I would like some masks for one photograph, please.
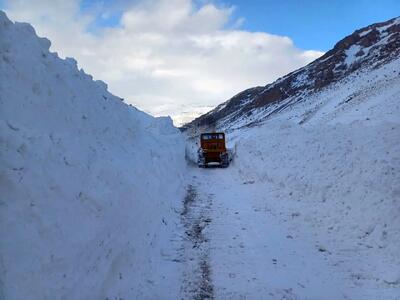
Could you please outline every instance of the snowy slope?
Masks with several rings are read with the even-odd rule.
[[[110,94],[103,82],[92,80],[91,76],[78,69],[73,59],[62,60],[54,53],[49,52],[50,41],[37,37],[31,25],[10,22],[4,13],[0,12],[0,237],[0,299],[106,299],[161,298],[167,289],[173,299],[177,297],[179,288],[176,263],[172,262],[173,250],[170,242],[179,220],[177,212],[183,192],[184,151],[183,140],[169,118],[154,118],[125,104],[117,97]]]
[[[335,46],[321,57],[306,66],[294,71],[263,87],[250,88],[236,95],[216,108],[185,125],[184,128],[192,129],[197,127],[218,126],[226,128],[236,128],[240,126],[252,126],[263,120],[267,119],[287,108],[312,96],[320,91],[352,76],[358,76],[359,72],[371,71],[400,57],[400,16],[387,21],[373,24],[355,31],[350,35],[337,42]]]

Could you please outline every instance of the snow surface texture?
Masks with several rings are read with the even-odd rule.
[[[119,299],[162,298],[167,290],[172,298],[178,298],[179,286],[176,263],[171,262],[172,251],[170,240],[179,220],[179,209],[183,195],[184,146],[182,137],[169,118],[154,118],[122,103],[120,99],[107,92],[105,84],[78,70],[74,59],[62,60],[49,51],[50,42],[43,38],[38,38],[30,25],[10,22],[4,13],[0,12],[0,245],[0,299]]]

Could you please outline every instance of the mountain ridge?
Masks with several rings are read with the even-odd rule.
[[[264,115],[262,113],[256,121],[260,121],[275,113],[283,110],[295,103],[302,100],[307,96],[362,70],[370,68],[375,69],[395,59],[400,57],[400,16],[386,21],[372,24],[357,30],[336,43],[333,48],[319,58],[305,66],[290,73],[265,86],[258,86],[244,90],[205,114],[184,125],[182,129],[205,127],[227,127],[238,119],[242,119],[245,126],[255,121],[250,119],[252,115],[259,114],[261,110],[265,110],[273,104],[279,104],[292,97],[290,102],[277,107],[277,109]]]

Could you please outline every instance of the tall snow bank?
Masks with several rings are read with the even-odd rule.
[[[339,276],[347,280],[349,288],[357,288],[363,299],[397,299],[400,285],[400,188],[400,108],[399,104],[400,84],[399,69],[400,59],[386,66],[339,83],[333,87],[311,96],[305,102],[291,108],[256,128],[237,130],[230,135],[237,143],[237,155],[232,166],[245,184],[253,184],[260,192],[260,197],[273,194],[266,201],[266,206],[287,225],[292,227],[294,237],[315,243],[316,255],[323,255]]]
[[[178,293],[174,288],[179,286],[169,274],[176,274],[176,264],[170,258],[172,233],[179,221],[177,211],[183,191],[184,145],[180,133],[173,126],[170,118],[154,118],[127,105],[107,91],[105,84],[77,69],[76,61],[72,59],[62,60],[49,51],[50,42],[46,39],[38,38],[30,25],[10,22],[4,13],[0,12],[0,244],[0,299],[108,299],[161,298],[167,288],[172,297]]]

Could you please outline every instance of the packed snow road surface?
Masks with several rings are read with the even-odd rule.
[[[254,182],[242,182],[237,178],[232,181],[232,173],[228,174],[219,169],[209,169],[194,171],[193,180],[197,188],[197,192],[212,197],[212,211],[209,215],[212,221],[203,233],[209,242],[209,263],[212,273],[212,283],[214,290],[214,297],[218,299],[253,299],[268,298],[273,299],[285,297],[291,299],[294,295],[311,296],[321,295],[321,291],[327,292],[337,299],[339,295],[330,287],[337,285],[331,280],[329,272],[320,272],[325,269],[323,259],[312,247],[306,243],[294,240],[291,232],[279,223],[268,205],[268,192],[261,196],[254,188]]]
[[[357,278],[342,269],[343,257],[363,255],[362,250],[358,255],[355,249],[348,249],[341,259],[334,255],[317,240],[310,225],[294,227],[298,219],[302,218],[300,212],[283,208],[276,204],[277,200],[274,194],[273,186],[250,180],[245,182],[234,169],[224,169],[214,168],[202,169],[192,168],[192,182],[185,200],[186,220],[186,237],[184,245],[183,299],[310,299],[396,299],[394,288],[384,291],[370,287],[366,278]]]

